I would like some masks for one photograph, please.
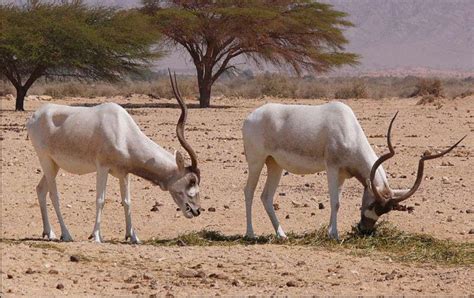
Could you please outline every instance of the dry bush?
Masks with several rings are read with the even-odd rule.
[[[269,96],[285,98],[291,98],[295,97],[297,87],[291,80],[291,79],[285,76],[274,74],[265,74],[265,75],[257,77],[257,82],[261,87],[261,96]]]
[[[361,81],[359,82],[355,82],[348,86],[343,87],[340,89],[336,90],[335,95],[334,93],[335,98],[343,99],[356,98],[367,98],[368,96],[367,89],[366,85],[362,82]]]
[[[316,80],[303,80],[297,84],[297,88],[295,94],[297,98],[311,99],[312,98],[316,99],[317,98],[325,98],[329,96],[329,93],[327,89],[321,86],[323,85]]]
[[[468,91],[464,91],[459,94],[453,96],[453,98],[460,98],[462,99],[466,97],[473,96],[474,96],[474,91],[470,90],[466,90]]]
[[[409,96],[412,97],[416,97],[420,96],[431,95],[435,97],[443,97],[443,87],[440,79],[419,79],[419,80],[416,86],[416,90]]]
[[[225,77],[218,80],[213,87],[213,97],[219,96],[249,98],[260,98],[267,96],[285,98],[337,98],[341,99],[354,98],[383,98],[398,97],[405,98],[419,93],[436,97],[442,95],[451,98],[461,97],[462,98],[472,95],[474,83],[474,77],[463,78],[421,79],[415,76],[399,77],[294,77],[268,73],[256,75],[244,73],[243,75]],[[147,80],[129,80],[117,83],[95,82],[59,81],[41,80],[33,85],[29,95],[49,95],[55,98],[68,97],[99,97],[128,96],[132,94],[139,94],[152,95],[159,98],[173,98],[168,76],[161,74]],[[199,94],[196,78],[192,75],[183,75],[178,77],[178,82],[182,95],[188,98],[197,98]],[[9,82],[0,81],[0,95],[15,94],[15,90]]]
[[[415,104],[420,105],[424,105],[434,103],[439,99],[433,95],[427,94],[429,95],[425,95]]]

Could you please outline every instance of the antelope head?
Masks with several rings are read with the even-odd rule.
[[[175,96],[182,111],[181,115],[178,121],[176,131],[178,139],[181,145],[189,154],[191,161],[191,166],[185,166],[184,158],[178,150],[175,154],[175,156],[177,167],[177,173],[173,178],[168,187],[170,193],[176,203],[180,208],[186,218],[190,218],[200,215],[200,200],[199,195],[200,171],[197,165],[197,155],[184,137],[184,128],[187,116],[187,108],[182,98],[177,85],[176,75],[172,76],[170,70],[169,73],[172,89]]]
[[[365,188],[362,202],[361,215],[361,219],[358,225],[358,230],[363,233],[371,233],[377,220],[380,216],[393,210],[404,211],[408,209],[400,203],[406,200],[416,192],[422,182],[424,169],[424,162],[431,159],[440,158],[455,148],[466,136],[465,136],[449,148],[439,153],[432,155],[426,152],[421,157],[418,164],[417,176],[414,184],[411,188],[406,190],[402,189],[391,189],[386,185],[382,187],[376,186],[375,177],[378,169],[381,164],[395,155],[391,140],[391,133],[392,125],[398,113],[398,111],[392,119],[389,126],[387,136],[387,143],[390,152],[383,155],[378,158],[371,168],[370,177]]]

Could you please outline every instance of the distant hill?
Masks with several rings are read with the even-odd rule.
[[[334,5],[336,9],[347,12],[355,27],[346,31],[346,36],[350,41],[347,50],[358,53],[362,56],[361,65],[355,68],[344,68],[341,73],[391,73],[395,74],[438,73],[474,73],[474,0],[319,0]],[[186,54],[181,53],[172,55],[159,63],[159,68],[170,66],[180,69],[190,71],[193,67],[192,63],[186,62]],[[131,7],[139,5],[140,0],[85,0],[91,4],[98,4]]]
[[[474,71],[474,1],[470,0],[395,0],[388,1],[376,0],[324,0],[324,2],[332,4],[339,10],[349,13],[349,18],[356,26],[348,30],[346,35],[350,41],[347,49],[361,54],[363,58],[360,69],[369,70],[430,68],[440,70],[447,70]]]

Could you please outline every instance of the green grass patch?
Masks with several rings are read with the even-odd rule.
[[[289,233],[287,240],[279,239],[272,235],[260,236],[254,239],[249,239],[239,235],[225,235],[219,232],[203,230],[198,232],[191,232],[172,239],[152,240],[144,242],[144,244],[163,246],[221,246],[244,245],[279,244],[290,246],[304,246],[319,247],[333,250],[348,251],[356,255],[379,254],[390,257],[395,260],[404,262],[433,263],[451,265],[474,265],[474,243],[452,241],[437,239],[429,235],[408,233],[399,230],[386,222],[382,222],[372,235],[362,235],[354,230],[342,236],[340,242],[328,238],[324,227],[310,233],[299,234]]]

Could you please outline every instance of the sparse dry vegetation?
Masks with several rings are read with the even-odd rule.
[[[287,240],[278,239],[273,235],[260,236],[253,239],[248,239],[239,235],[224,235],[218,232],[205,230],[185,234],[173,239],[157,240],[145,242],[148,244],[162,246],[222,246],[268,244],[280,244],[292,246],[315,246],[335,250],[345,250],[358,255],[364,255],[377,253],[382,254],[403,262],[433,263],[452,265],[474,265],[474,244],[466,242],[455,242],[448,240],[440,240],[428,235],[407,233],[386,222],[381,222],[372,236],[361,235],[355,230],[344,235],[339,243],[327,237],[327,227],[322,227],[314,232],[302,234],[289,233]]]
[[[430,96],[438,98],[439,97],[444,97],[444,93],[443,86],[440,79],[434,78],[436,79],[427,79],[421,78],[418,82],[416,86],[416,90],[409,96],[411,97],[426,96]]]
[[[417,96],[427,97],[422,102],[433,102],[432,98],[439,98],[443,96],[447,98],[464,98],[473,94],[474,86],[474,77],[463,78],[425,79],[409,76],[403,78],[393,77],[304,77],[300,78],[268,73],[255,75],[248,71],[238,76],[227,77],[217,81],[214,88],[214,96],[238,97],[245,98],[260,98],[266,96],[285,98],[300,98],[304,99],[333,98],[341,99],[356,98],[371,98],[375,99],[388,98],[403,98]],[[51,96],[55,98],[74,97],[100,97],[123,96],[127,97],[132,94],[142,94],[160,98],[170,98],[172,95],[167,76],[161,75],[146,80],[131,80],[115,84],[103,82],[95,82],[91,83],[74,81],[57,81],[43,80],[32,87],[30,94]],[[199,92],[196,80],[193,76],[182,76],[178,79],[183,96],[195,98]],[[0,96],[15,93],[14,88],[6,82],[0,82]]]
[[[367,90],[365,84],[362,82],[353,82],[351,85],[343,87],[335,92],[334,96],[339,99],[360,98],[367,98],[368,96]]]

